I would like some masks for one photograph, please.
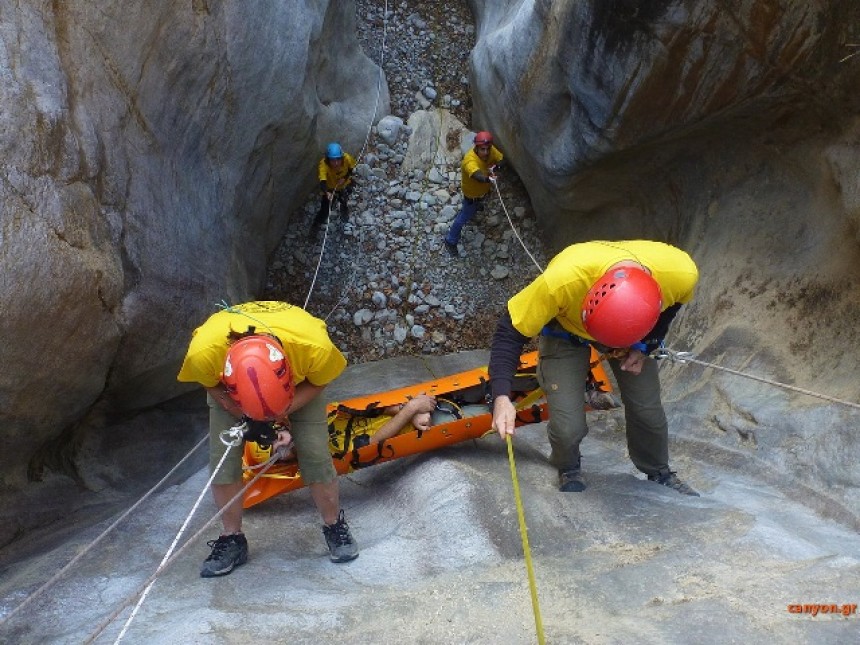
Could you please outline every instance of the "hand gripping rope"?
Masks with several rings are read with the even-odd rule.
[[[517,476],[511,435],[506,435],[506,441],[513,488],[515,499],[522,544],[529,582],[532,605],[536,629],[536,634],[539,645],[544,645],[545,641],[535,579],[534,569],[529,544],[523,506]],[[517,402],[516,407],[517,411],[521,410],[530,406],[544,395],[542,388],[538,388],[522,400]],[[484,436],[495,431],[489,430]]]

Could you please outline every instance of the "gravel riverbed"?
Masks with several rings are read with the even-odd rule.
[[[293,216],[291,230],[283,239],[270,264],[264,298],[287,300],[326,320],[331,336],[353,364],[401,355],[445,354],[463,350],[488,348],[495,323],[508,298],[534,278],[546,261],[528,196],[512,167],[508,164],[484,209],[463,229],[460,258],[450,258],[440,241],[460,207],[459,164],[404,169],[411,130],[406,124],[416,111],[445,108],[473,132],[483,124],[472,124],[469,88],[469,53],[476,37],[471,15],[463,0],[390,2],[387,7],[369,0],[357,0],[357,27],[360,43],[373,62],[382,63],[390,93],[391,114],[405,122],[395,140],[386,142],[369,122],[368,141],[362,150],[350,150],[358,164],[348,219],[344,220],[333,210],[328,225],[312,226],[320,202],[315,190]],[[504,141],[496,142],[504,153]]]

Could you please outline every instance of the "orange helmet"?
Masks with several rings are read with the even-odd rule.
[[[628,347],[641,340],[654,326],[661,312],[662,300],[660,286],[644,269],[632,267],[616,267],[605,274],[593,285],[583,300],[581,314],[586,331],[599,343],[613,348]]]
[[[280,343],[270,336],[252,335],[237,340],[228,350],[221,379],[229,394],[245,415],[252,419],[262,421],[271,421],[285,413],[291,404],[295,393],[291,369]]]
[[[474,145],[492,145],[493,141],[493,137],[491,133],[487,131],[480,131],[475,135],[474,140]]]

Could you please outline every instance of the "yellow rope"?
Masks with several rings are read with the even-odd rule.
[[[527,395],[515,403],[515,407],[518,412],[526,409],[545,396],[542,388],[538,387],[533,390]]]
[[[512,444],[511,435],[507,435],[506,439],[511,473],[520,529],[529,581],[533,611],[535,617],[536,631],[539,645],[544,645],[545,641],[537,594],[533,565],[532,563],[522,502],[517,477]]]

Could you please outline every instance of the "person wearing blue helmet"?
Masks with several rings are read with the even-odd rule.
[[[348,207],[347,202],[353,189],[352,176],[356,164],[354,158],[343,150],[340,144],[335,141],[327,145],[325,154],[318,164],[319,187],[321,195],[321,205],[313,225],[319,225],[326,219],[333,199],[337,200],[342,219],[346,219],[348,215]]]

